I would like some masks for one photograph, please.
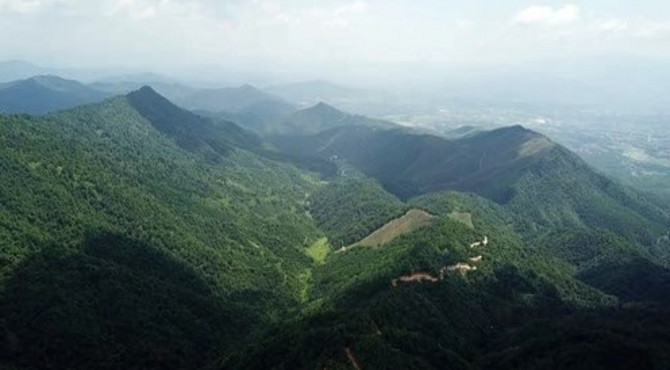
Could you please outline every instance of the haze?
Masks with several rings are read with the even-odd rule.
[[[288,1],[134,0],[0,0],[0,49],[5,59],[20,59],[47,66],[141,70],[208,79],[213,75],[224,80],[249,80],[267,82],[322,78],[362,84],[377,84],[406,81],[396,74],[458,70],[475,65],[483,68],[542,60],[572,59],[576,60],[613,55],[663,59],[670,56],[670,5],[663,1],[614,2],[601,0],[575,2],[537,1],[458,1],[424,0]]]

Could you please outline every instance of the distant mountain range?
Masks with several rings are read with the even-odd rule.
[[[33,77],[26,79],[0,84],[0,111],[7,113],[18,113],[41,114],[74,107],[80,105],[102,101],[111,95],[94,89],[73,80],[67,80],[54,76],[46,75]]]
[[[392,122],[369,118],[364,116],[347,113],[325,103],[320,102],[311,107],[280,116],[275,120],[269,120],[261,125],[247,125],[246,120],[240,120],[240,124],[263,135],[311,135],[332,128],[344,126],[357,126],[392,128],[398,126]]]
[[[322,102],[332,105],[353,113],[375,116],[387,115],[395,112],[406,104],[400,96],[386,91],[348,87],[323,80],[315,80],[271,86],[263,89],[297,105],[301,108],[306,108]]]
[[[0,61],[0,83],[24,79],[28,78],[32,76],[48,74],[53,72],[45,68],[40,67],[24,61],[18,60],[12,60],[8,61]]]

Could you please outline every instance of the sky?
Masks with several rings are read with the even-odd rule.
[[[217,69],[225,67],[230,71],[266,70],[278,74],[296,75],[301,71],[315,75],[336,75],[347,70],[351,79],[376,69],[391,70],[395,66],[412,67],[490,65],[559,58],[580,58],[608,54],[623,54],[654,58],[670,58],[670,2],[666,0],[613,1],[609,0],[574,1],[464,0],[288,0],[284,1],[262,0],[0,0],[0,59],[20,59],[47,66],[96,67],[122,66],[161,72]]]

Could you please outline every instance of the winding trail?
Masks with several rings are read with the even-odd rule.
[[[396,287],[399,282],[419,282],[423,281],[436,282],[440,280],[431,275],[423,272],[419,272],[408,275],[402,276],[396,279],[392,279],[392,286]]]
[[[459,272],[464,275],[469,272],[477,270],[477,266],[473,265],[483,261],[483,255],[476,255],[478,256],[469,257],[468,262],[460,262],[453,265],[445,266],[440,269],[438,277],[436,277],[426,272],[414,272],[407,275],[404,275],[392,280],[390,285],[394,288],[396,287],[401,283],[415,283],[428,282],[435,283],[444,279],[447,272]],[[472,243],[469,248],[488,245],[489,241],[486,235],[483,240],[478,242]]]

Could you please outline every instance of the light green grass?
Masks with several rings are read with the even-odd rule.
[[[316,262],[323,263],[330,252],[331,248],[326,237],[322,237],[316,241],[306,249],[306,253]]]
[[[451,219],[464,224],[473,229],[474,229],[474,226],[472,221],[472,217],[470,213],[451,212],[448,216]]]

